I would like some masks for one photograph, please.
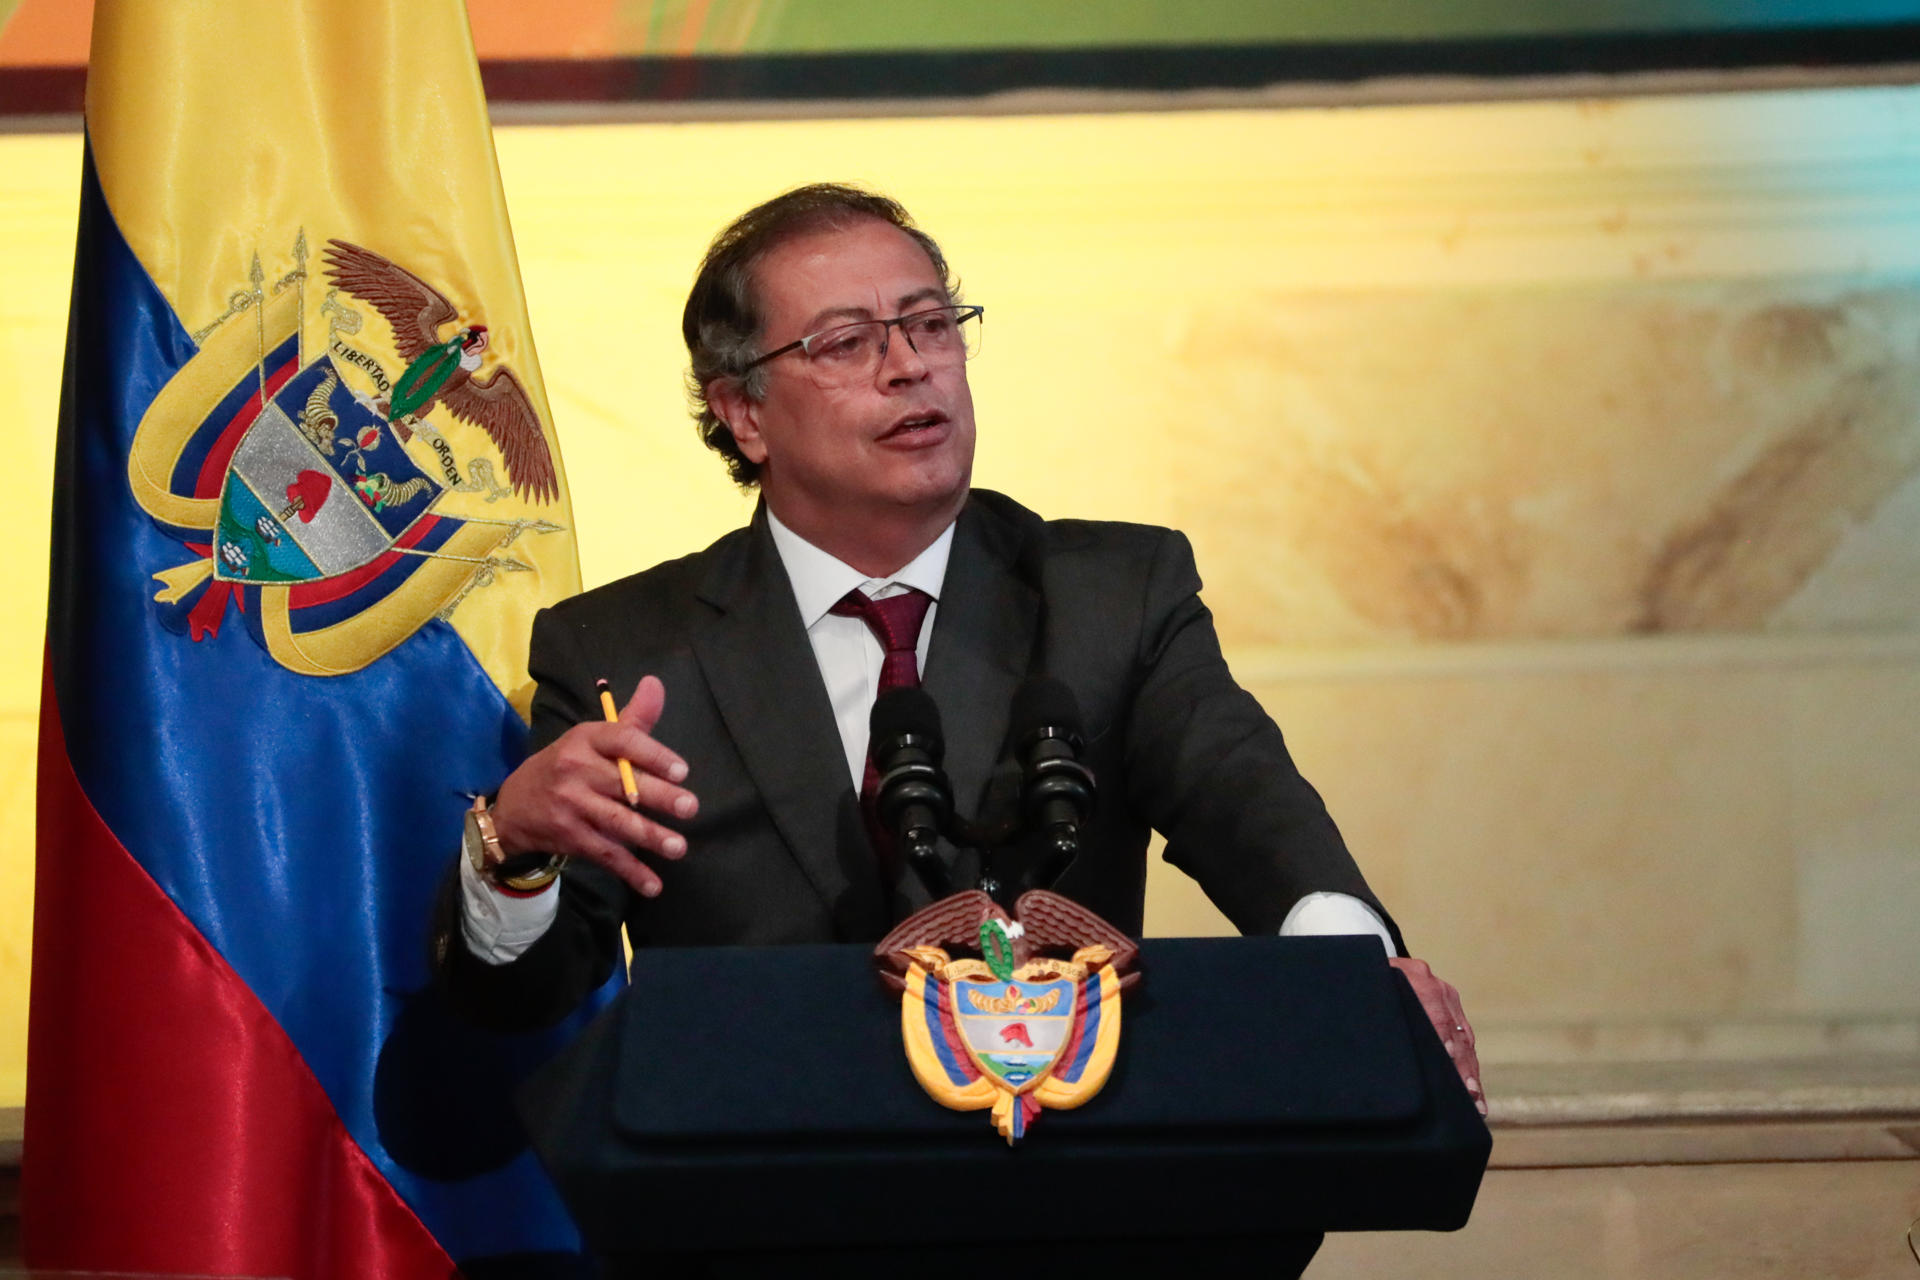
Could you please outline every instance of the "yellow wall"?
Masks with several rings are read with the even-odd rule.
[[[573,489],[588,584],[703,546],[748,510],[691,432],[680,389],[679,305],[704,240],[728,217],[785,185],[826,177],[873,183],[901,198],[940,239],[989,320],[974,383],[982,430],[977,478],[1046,512],[1175,523],[1191,530],[1236,667],[1273,709],[1411,937],[1498,1024],[1644,1015],[1920,1013],[1914,933],[1920,816],[1910,785],[1920,754],[1920,338],[1920,173],[1903,122],[1920,104],[1913,90],[1413,108],[503,129],[496,137],[533,321]],[[0,417],[15,505],[0,674],[0,788],[15,820],[0,839],[0,974],[0,1106],[22,1096],[32,768],[50,461],[77,184],[77,138],[0,137]],[[1162,933],[1219,927],[1198,895],[1156,876],[1150,923]]]
[[[32,898],[34,780],[40,674],[43,662],[53,451],[77,215],[81,149],[77,135],[22,135],[0,140],[0,264],[0,444],[9,462],[3,483],[10,507],[10,554],[0,559],[0,631],[0,803],[10,818],[0,830],[0,880],[16,888],[0,899],[0,1105],[19,1105],[24,1100],[26,1023]]]

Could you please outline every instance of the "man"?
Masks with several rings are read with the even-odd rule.
[[[463,1005],[498,1023],[557,1019],[611,973],[623,921],[634,945],[872,941],[929,898],[924,886],[877,851],[861,812],[868,713],[881,684],[920,677],[944,716],[948,769],[962,811],[991,811],[1017,784],[1005,724],[1014,689],[1033,671],[1061,676],[1080,700],[1101,801],[1058,888],[1132,934],[1140,932],[1149,829],[1244,932],[1377,934],[1411,981],[1476,1100],[1480,1092],[1471,1032],[1453,989],[1408,958],[1318,799],[1291,763],[1278,729],[1226,671],[1185,538],[1163,528],[1041,519],[1004,497],[969,489],[976,430],[965,362],[979,310],[959,303],[940,248],[890,199],[823,184],[787,193],[741,216],[710,248],[683,315],[702,436],[763,499],[751,525],[700,553],[583,595],[541,615],[533,636],[533,753],[469,819],[469,847],[567,858],[564,874],[487,875],[485,859],[463,860],[460,922],[442,946],[450,990]],[[614,723],[602,722],[595,682],[634,692]],[[980,870],[976,854],[947,849],[955,887],[969,887]]]

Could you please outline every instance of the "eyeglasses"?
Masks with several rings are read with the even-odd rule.
[[[891,330],[897,326],[913,351],[930,367],[945,368],[961,364],[979,353],[983,306],[943,306],[883,320],[859,321],[822,330],[764,354],[746,365],[743,373],[795,350],[801,352],[806,370],[821,388],[843,387],[872,379],[889,351]]]

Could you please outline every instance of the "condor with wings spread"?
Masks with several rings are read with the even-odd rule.
[[[511,487],[520,496],[543,503],[557,499],[558,485],[553,459],[538,417],[522,385],[508,367],[500,366],[487,378],[476,377],[487,342],[485,325],[467,325],[442,338],[441,329],[460,320],[449,300],[417,276],[375,252],[334,238],[324,253],[327,277],[335,286],[376,308],[391,326],[396,348],[409,365],[395,384],[388,413],[405,440],[408,424],[439,403],[458,418],[482,427],[500,451]]]

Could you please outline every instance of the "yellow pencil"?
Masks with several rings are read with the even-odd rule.
[[[623,757],[618,759],[619,772],[628,804],[638,804],[637,787],[632,767],[629,761]],[[606,678],[602,678],[595,681],[605,720],[610,723],[618,721],[618,712]]]

